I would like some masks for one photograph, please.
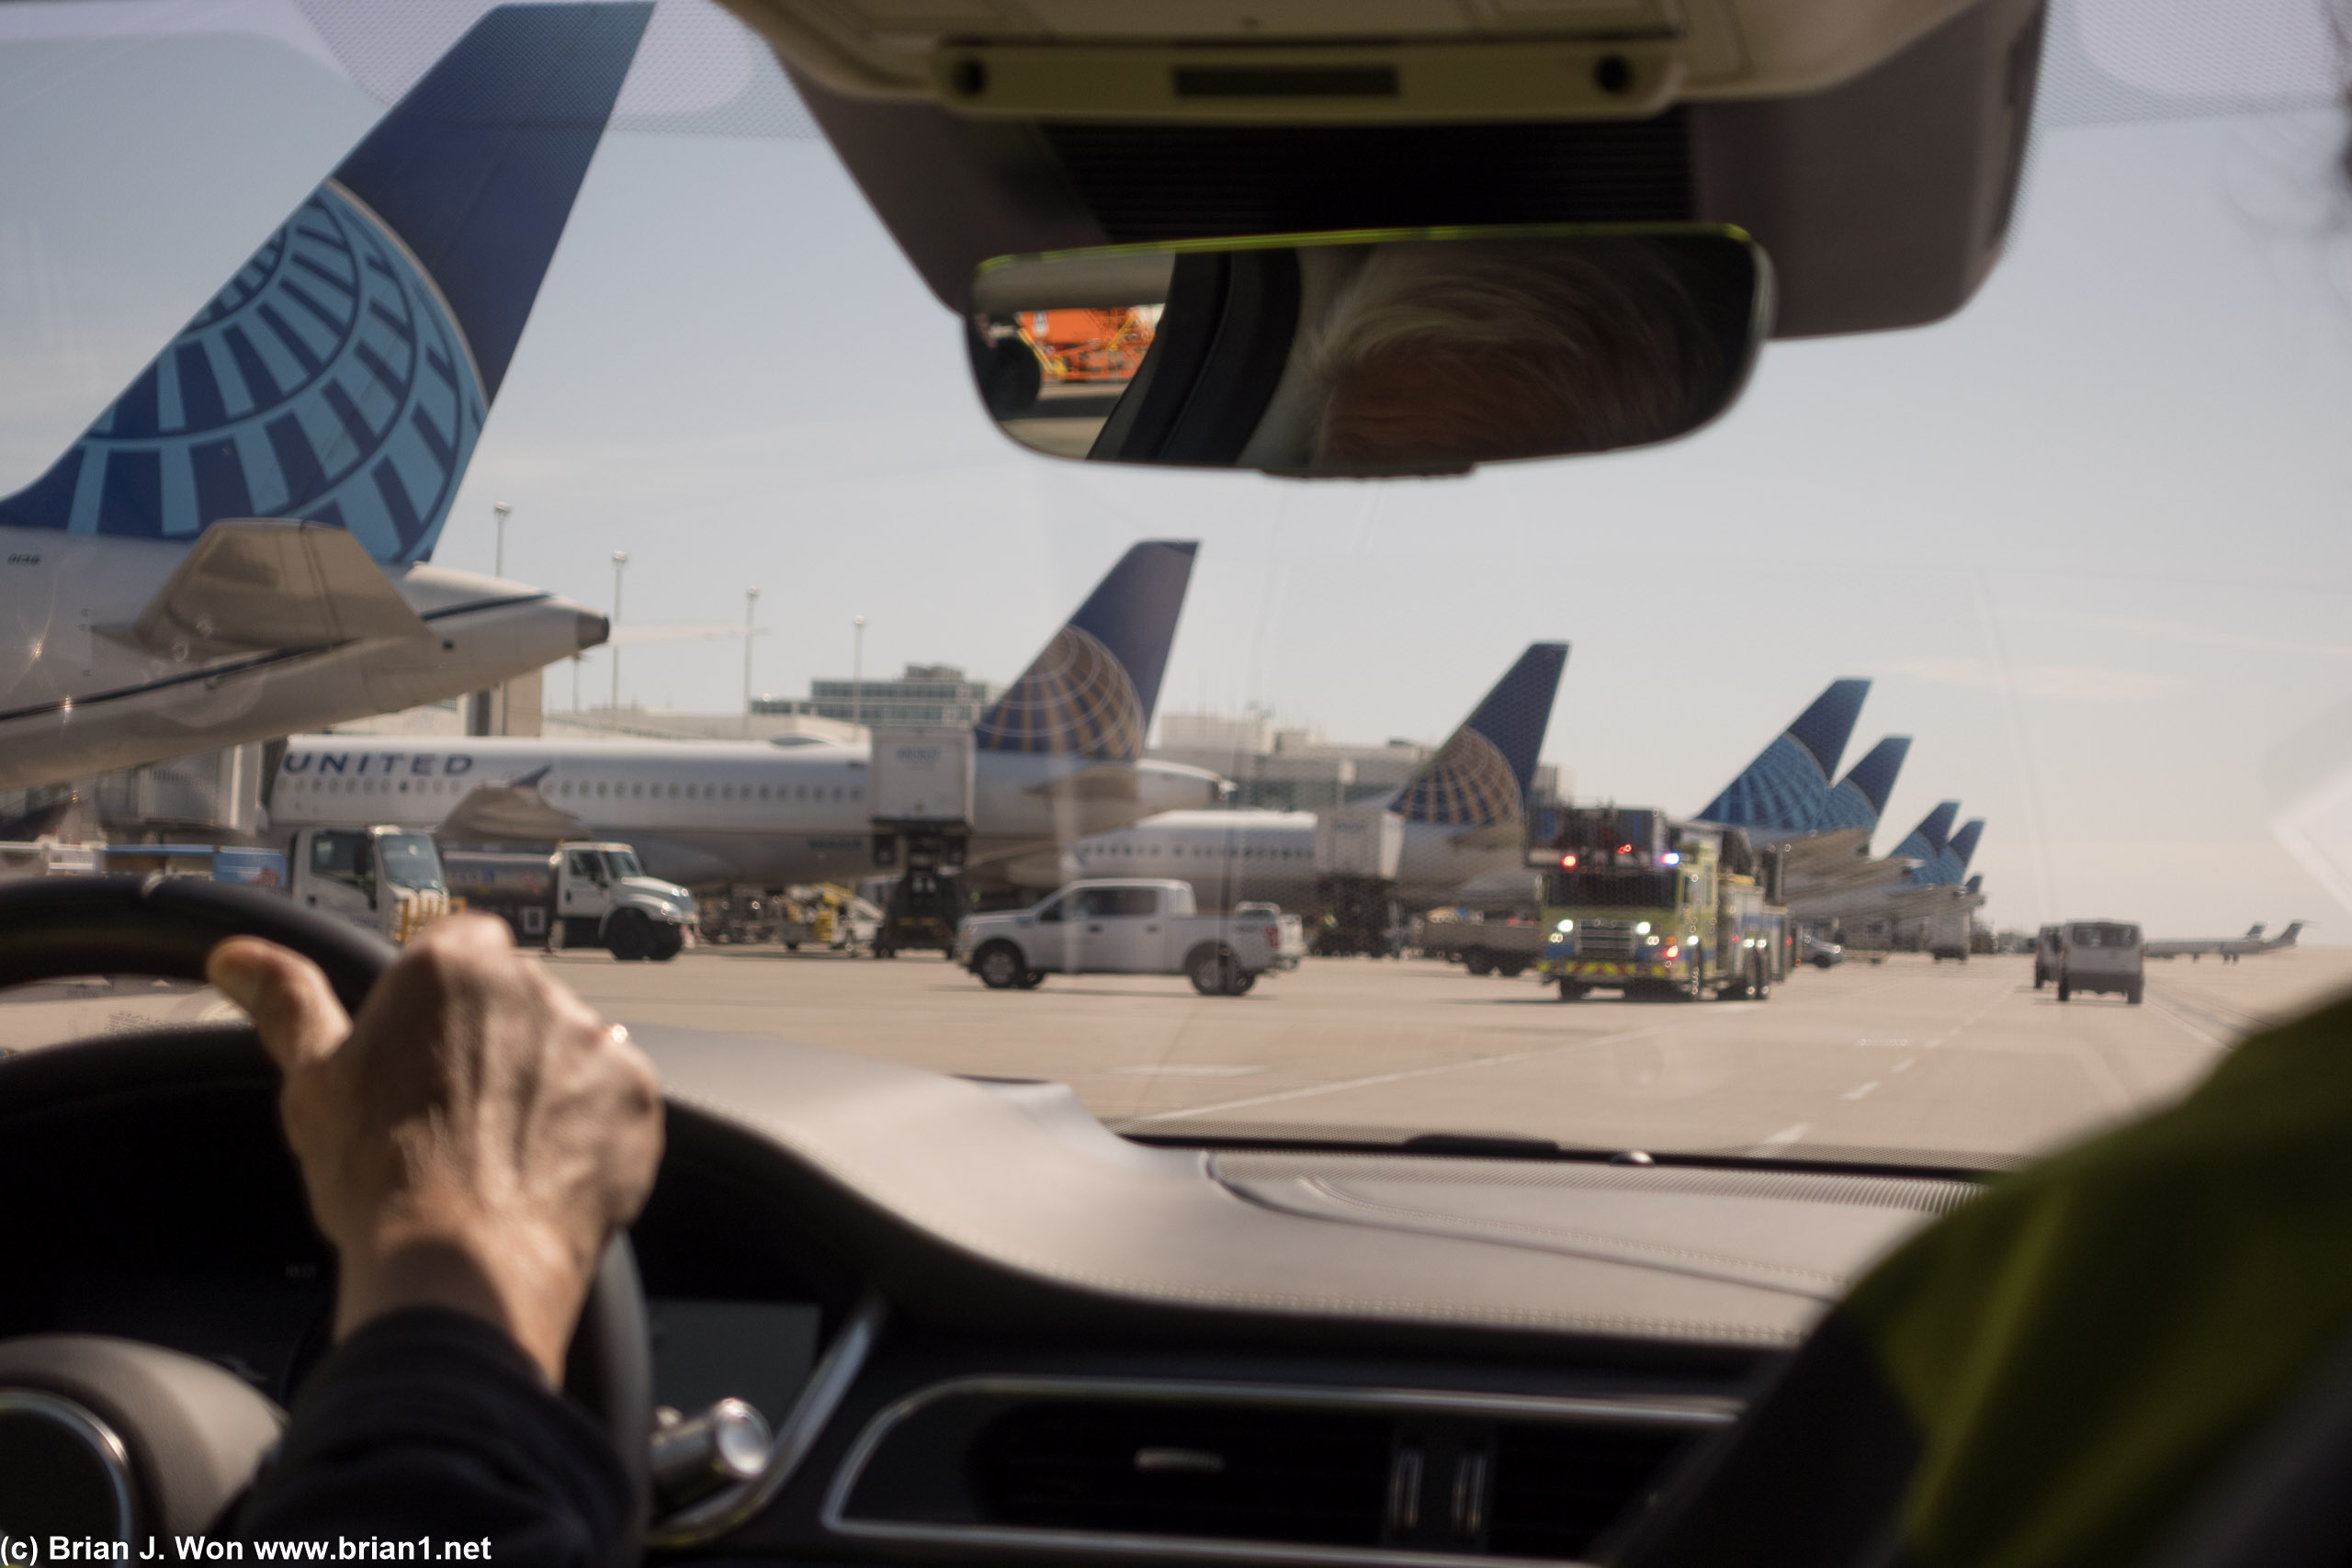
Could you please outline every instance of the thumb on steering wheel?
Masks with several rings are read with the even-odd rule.
[[[285,947],[255,937],[239,936],[225,939],[211,950],[206,964],[208,980],[249,1015],[266,1049],[284,1073],[315,1064],[329,1056],[351,1030],[351,1021],[336,998],[324,974],[315,964]]]

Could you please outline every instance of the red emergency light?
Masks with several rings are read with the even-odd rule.
[[[1573,852],[1561,856],[1560,864],[1562,869],[1574,869],[1577,863],[1577,858]]]
[[[1633,847],[1630,843],[1626,843],[1620,846],[1616,852],[1620,854],[1631,854]]]

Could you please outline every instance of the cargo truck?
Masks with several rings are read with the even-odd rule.
[[[1553,838],[1530,847],[1529,861],[1545,873],[1542,922],[1545,942],[1537,972],[1555,984],[1562,1001],[1579,1000],[1596,989],[1615,989],[1623,994],[1765,998],[1792,964],[1792,926],[1778,896],[1779,857],[1757,852],[1737,828],[1674,822],[1655,808],[1572,807],[1555,816]]]
[[[684,948],[688,926],[696,919],[695,902],[686,887],[645,875],[632,847],[620,842],[565,841],[552,849],[445,849],[442,855],[452,894],[471,908],[501,915],[511,925],[518,942],[606,950],[620,961],[671,961]]]
[[[401,943],[430,921],[449,912],[451,903],[436,846],[429,835],[391,824],[357,829],[302,828],[289,837],[286,852],[287,891],[294,902]]]

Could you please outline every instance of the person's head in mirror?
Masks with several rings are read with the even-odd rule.
[[[1310,344],[1308,364],[1323,396],[1313,456],[1316,468],[1379,469],[1596,451],[1666,439],[1702,423],[1722,400],[1726,378],[1725,354],[1690,287],[1663,244],[1639,238],[1587,241],[1411,242],[1377,247],[1340,291]]]

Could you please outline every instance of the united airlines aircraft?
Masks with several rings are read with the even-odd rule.
[[[512,6],[487,14],[401,101],[60,459],[0,509],[0,787],[52,783],[454,696],[540,667],[605,640],[605,617],[531,587],[427,564],[650,14],[644,4]]]
[[[1472,878],[1520,867],[1532,774],[1568,652],[1566,642],[1532,644],[1452,737],[1386,807],[1403,818],[1397,895],[1408,904],[1443,903]],[[1075,875],[1171,877],[1189,881],[1204,908],[1227,908],[1244,901],[1270,901],[1295,908],[1312,908],[1317,897],[1316,814],[1247,809],[1174,811],[1074,845],[1066,870]]]
[[[628,840],[652,874],[699,888],[735,886],[767,887],[854,878],[872,872],[870,747],[795,737],[782,743],[498,739],[419,743],[327,734],[292,737],[273,777],[268,807],[277,828],[393,822],[434,828],[457,842],[573,836]],[[1005,862],[1172,808],[1208,804],[1224,793],[1224,781],[1205,770],[1141,758],[1194,556],[1193,542],[1148,542],[1133,547],[976,728],[975,807],[969,865],[983,886]]]

